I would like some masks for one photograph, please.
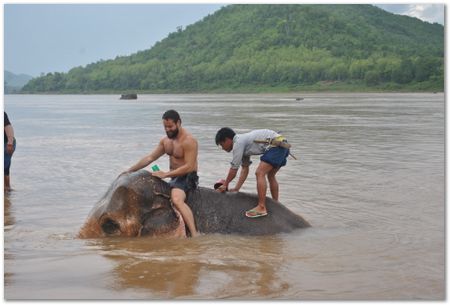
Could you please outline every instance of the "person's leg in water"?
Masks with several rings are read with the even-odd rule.
[[[4,175],[4,191],[7,192],[11,191],[10,180],[10,176]]]
[[[10,178],[10,170],[12,154],[8,154],[7,149],[7,145],[5,142],[4,149],[4,192],[8,192],[11,191]]]

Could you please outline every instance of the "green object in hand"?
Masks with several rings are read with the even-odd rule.
[[[160,171],[160,169],[158,165],[154,165],[151,167],[152,171],[157,172],[155,171]]]

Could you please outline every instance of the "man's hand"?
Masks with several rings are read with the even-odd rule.
[[[150,173],[152,174],[152,176],[158,177],[162,179],[167,178],[167,173],[162,171],[158,171]]]
[[[7,145],[6,150],[8,155],[12,155],[14,151],[14,148],[13,143],[7,143]]]
[[[218,192],[223,193],[227,191],[227,187],[226,185],[222,185],[216,189]]]

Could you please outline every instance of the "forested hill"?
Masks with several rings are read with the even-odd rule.
[[[362,87],[393,89],[411,88],[422,89],[443,90],[444,58],[444,29],[443,25],[426,23],[414,18],[392,14],[371,5],[301,5],[240,4],[227,6],[196,23],[169,35],[150,49],[132,55],[73,68],[67,73],[51,73],[32,80],[24,87],[23,92],[33,93],[42,92],[124,92],[128,91],[145,92],[195,92],[220,91],[227,92],[263,88],[294,90],[305,88],[322,87],[331,84],[344,84]]]

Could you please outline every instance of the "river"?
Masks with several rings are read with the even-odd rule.
[[[443,93],[313,93],[309,94],[219,95],[140,95],[138,100],[119,100],[117,95],[5,95],[5,108],[16,132],[17,148],[12,161],[11,174],[12,192],[4,197],[4,294],[6,299],[228,299],[250,300],[273,299],[322,300],[443,300],[445,296],[445,102]],[[239,134],[261,127],[283,132],[293,146],[291,151],[299,160],[290,159],[278,174],[281,203],[311,222],[312,227],[274,236],[252,237],[212,234],[190,239],[131,238],[77,239],[76,235],[91,209],[102,196],[116,176],[150,151],[164,135],[161,116],[168,108],[179,111],[184,127],[196,136],[199,142],[199,173],[201,186],[211,187],[217,179],[225,177],[232,156],[215,145],[215,132],[223,126],[233,127]],[[249,177],[241,191],[256,192],[254,172],[259,159],[254,157]],[[168,158],[157,161],[163,170],[168,168]]]

